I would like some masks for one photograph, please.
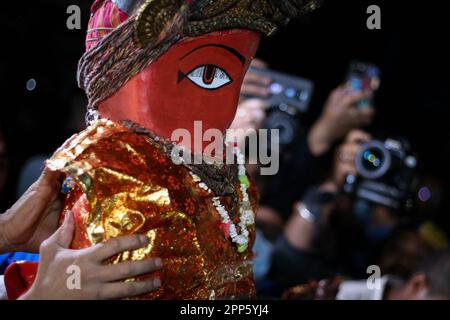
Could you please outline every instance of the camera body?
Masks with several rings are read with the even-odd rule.
[[[301,136],[302,128],[300,122],[299,116],[307,112],[309,108],[314,89],[313,83],[309,80],[283,73],[268,69],[262,69],[251,67],[250,72],[264,76],[273,80],[269,86],[269,96],[266,101],[269,108],[267,111],[267,116],[263,124],[263,128],[268,130],[279,129],[280,149],[282,151],[288,149],[295,144],[297,139]]]
[[[396,210],[408,208],[412,207],[412,197],[414,186],[414,173],[417,166],[417,158],[410,151],[409,144],[405,141],[390,139],[383,141],[375,140],[362,144],[360,150],[357,154],[355,159],[358,176],[348,175],[344,185],[344,192],[351,195],[374,204],[381,205]]]

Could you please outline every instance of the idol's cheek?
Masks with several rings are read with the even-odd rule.
[[[156,104],[164,106],[164,108],[152,108],[148,115],[153,118],[157,115],[161,117],[165,117],[166,121],[182,122],[187,126],[195,121],[203,121],[205,126],[221,129],[225,129],[228,123],[231,122],[235,114],[239,97],[239,88],[237,83],[218,90],[209,92],[203,92],[204,89],[199,89],[193,84],[188,81],[176,87],[173,94],[167,95],[163,102],[158,97],[167,94],[167,91],[161,92],[154,92],[155,94],[151,96],[151,100],[150,104]]]

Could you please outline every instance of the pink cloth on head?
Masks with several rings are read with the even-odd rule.
[[[87,51],[97,44],[100,40],[106,36],[114,29],[128,19],[128,15],[117,7],[111,0],[96,0],[93,4],[91,8],[91,15],[90,20],[88,26],[88,30],[86,38],[86,49]]]

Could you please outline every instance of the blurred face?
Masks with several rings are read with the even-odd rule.
[[[114,121],[131,120],[153,131],[162,136],[170,138],[174,129],[186,129],[194,133],[194,121],[201,121],[203,132],[208,129],[218,129],[222,132],[229,127],[235,116],[240,90],[244,76],[259,44],[259,34],[244,30],[233,30],[224,32],[218,32],[185,40],[174,46],[157,60],[127,83],[117,92],[99,106],[100,116]]]
[[[443,295],[436,295],[430,294],[426,276],[422,272],[414,275],[398,288],[391,290],[394,292],[388,293],[388,299],[393,300],[449,300],[450,297]]]

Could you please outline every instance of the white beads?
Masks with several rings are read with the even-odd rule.
[[[221,217],[222,223],[229,226],[229,232],[231,240],[239,246],[248,246],[249,238],[249,232],[247,228],[255,223],[254,214],[253,210],[251,209],[251,205],[247,191],[247,185],[241,183],[240,188],[242,196],[242,201],[240,201],[240,206],[239,210],[240,216],[239,226],[241,234],[238,234],[236,226],[232,223],[228,212],[221,202],[219,197],[213,197],[212,200],[213,205]],[[239,148],[233,148],[236,155],[238,164],[238,173],[239,177],[246,176],[245,161],[244,157],[240,152]],[[190,173],[193,181],[197,183],[200,188],[212,194],[212,192],[206,184],[202,182],[200,177],[191,172]]]

